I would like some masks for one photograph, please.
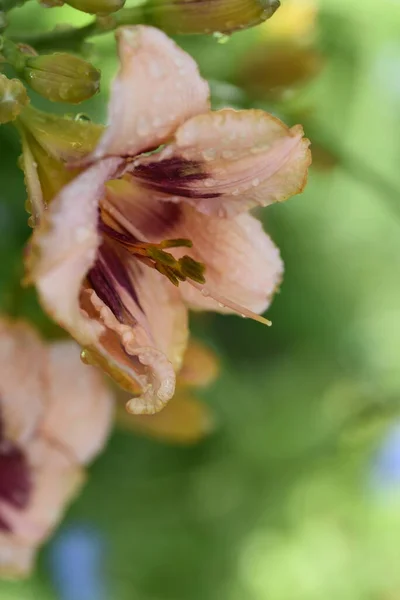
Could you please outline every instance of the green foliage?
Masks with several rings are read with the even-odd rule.
[[[106,452],[95,464],[84,493],[72,507],[68,519],[88,520],[103,530],[110,543],[107,570],[114,600],[389,600],[398,596],[400,584],[397,556],[400,542],[399,501],[371,488],[370,460],[398,410],[400,339],[398,257],[400,252],[398,159],[400,128],[398,115],[400,7],[392,1],[324,1],[317,36],[327,64],[319,76],[292,99],[269,108],[289,119],[308,122],[311,141],[323,143],[339,158],[336,168],[323,172],[314,169],[304,195],[265,210],[265,224],[281,250],[286,266],[285,280],[268,316],[273,322],[272,329],[236,318],[204,315],[193,318],[193,330],[215,346],[222,358],[223,376],[203,397],[215,410],[219,428],[209,439],[190,449],[169,447],[128,434],[114,433]],[[18,141],[9,125],[0,130],[1,157],[0,224],[0,303],[4,311],[31,319],[50,337],[58,333],[41,313],[32,291],[19,289],[20,261],[29,232],[23,207],[25,195],[21,173],[17,167]],[[214,81],[214,104],[254,105],[235,83],[242,55],[257,42],[258,29],[234,35],[225,45],[212,38],[179,38],[179,42],[199,61],[203,75]],[[102,71],[102,93],[83,109],[95,120],[104,118],[107,86],[116,67],[111,35],[95,40],[89,59]],[[81,26],[86,18],[68,8],[42,11],[32,3],[13,17],[13,32],[26,30],[32,15],[46,27],[63,20]],[[42,559],[40,572],[31,583],[0,586],[1,599],[56,599],[49,585],[47,562]]]

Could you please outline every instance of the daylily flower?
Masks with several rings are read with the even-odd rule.
[[[214,353],[209,348],[199,341],[190,339],[187,349],[184,356],[182,369],[177,375],[176,393],[163,410],[153,415],[131,415],[122,408],[124,403],[129,399],[127,392],[120,391],[117,395],[117,424],[123,429],[135,432],[165,442],[176,444],[192,444],[197,442],[214,430],[215,420],[210,408],[193,395],[193,390],[210,386],[216,380],[219,370],[219,363]]]
[[[45,345],[32,328],[25,323],[0,320],[0,576],[14,578],[28,575],[33,565],[36,549],[49,535],[60,519],[65,507],[78,492],[84,480],[84,466],[101,450],[109,430],[112,416],[112,398],[99,373],[93,368],[85,368],[79,358],[79,349],[73,341],[61,342]]]
[[[56,194],[43,214],[31,242],[27,276],[36,284],[43,307],[84,347],[84,359],[103,368],[125,389],[135,395],[126,405],[130,413],[156,413],[172,398],[187,341],[187,308],[237,313],[266,322],[259,314],[266,310],[281,280],[283,267],[279,252],[256,219],[248,214],[250,208],[284,200],[303,189],[311,156],[300,125],[289,130],[281,121],[262,111],[210,110],[208,84],[200,77],[196,63],[161,31],[145,26],[121,28],[117,33],[121,69],[112,87],[109,109],[109,124],[92,153],[76,165],[82,171]],[[49,140],[43,131],[40,136],[31,126],[31,135],[49,157]],[[39,169],[25,162],[25,172],[31,171],[30,181],[40,182]]]

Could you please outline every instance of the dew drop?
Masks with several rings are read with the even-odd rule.
[[[83,242],[84,241],[89,237],[90,233],[89,229],[86,227],[78,227],[75,232],[75,240],[79,243]]]
[[[138,118],[137,131],[137,132],[139,136],[143,137],[148,135],[150,130],[149,125],[146,118],[142,116]]]
[[[162,66],[156,61],[152,61],[149,66],[149,71],[151,76],[154,78],[158,79],[164,76],[165,72]]]
[[[79,113],[75,115],[74,120],[77,121],[90,122],[91,120],[89,116],[84,113]]]
[[[87,354],[85,351],[86,350],[82,350],[80,354],[80,358],[82,362],[83,363],[89,365],[87,364],[91,364],[90,363],[88,359]]]
[[[260,180],[258,178],[254,178],[256,179],[253,179],[252,184],[253,187],[258,187],[260,183]]]
[[[209,161],[213,161],[216,157],[217,153],[215,149],[211,148],[210,148],[203,151],[202,155],[205,160],[209,162]]]
[[[219,32],[215,32],[213,35],[213,36],[217,41],[220,44],[224,44],[228,42],[230,38],[230,36],[226,34]]]

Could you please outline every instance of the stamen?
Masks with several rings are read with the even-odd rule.
[[[164,248],[192,247],[192,241],[188,239],[184,238],[165,240],[159,243],[152,243],[139,231],[132,224],[123,214],[109,202],[103,199],[101,203],[101,208],[119,225],[132,236],[132,241],[126,235],[126,239],[120,232],[115,232],[115,236],[108,226],[103,227],[103,233],[112,237],[131,254],[148,266],[154,268],[169,279],[175,286],[179,286],[179,282],[189,279],[199,283],[205,283],[205,265],[186,255],[177,260],[170,252],[165,252]]]
[[[201,292],[203,296],[212,298],[219,303],[223,307],[229,308],[237,313],[244,318],[249,318],[258,322],[265,325],[269,326],[273,325],[271,321],[236,303],[218,294],[199,284],[195,281],[188,280],[188,283],[197,289]]]

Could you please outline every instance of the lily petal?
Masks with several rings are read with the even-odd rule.
[[[23,322],[13,322],[0,319],[0,424],[2,431],[2,437],[18,445],[25,445],[37,427],[42,414],[42,399],[46,392],[43,373],[46,366],[47,354],[44,344],[31,326]]]
[[[34,233],[27,262],[29,280],[36,284],[42,304],[49,314],[82,345],[95,343],[103,329],[99,324],[86,317],[80,309],[79,298],[83,281],[94,262],[100,239],[97,229],[98,219],[98,203],[104,192],[104,183],[116,173],[121,161],[113,158],[99,162],[88,169],[63,188],[58,196],[53,200],[40,225]]]
[[[109,106],[108,127],[91,158],[96,159],[109,155],[131,156],[159,146],[175,131],[177,127],[191,117],[209,110],[209,86],[200,76],[195,61],[161,31],[151,27],[121,27],[116,34],[121,65],[120,71],[113,84]]]
[[[133,173],[141,184],[155,197],[161,199],[171,198],[175,201],[184,199],[205,214],[213,214],[223,217],[230,217],[258,205],[266,206],[301,192],[306,184],[308,168],[311,162],[311,154],[308,148],[310,142],[303,137],[303,130],[299,125],[290,129],[278,119],[260,110],[236,111],[231,108],[196,116],[185,123],[176,131],[174,142],[159,153],[135,161],[136,169]]]
[[[283,265],[279,251],[270,238],[263,230],[261,223],[250,215],[245,213],[231,219],[222,219],[205,215],[186,204],[182,210],[181,220],[168,236],[189,238],[193,243],[193,247],[184,251],[205,266],[206,287],[212,294],[203,293],[185,281],[180,287],[183,298],[192,308],[212,310],[219,312],[233,312],[212,298],[213,295],[222,297],[255,313],[260,314],[268,308],[273,296],[281,281],[283,272]]]
[[[91,367],[82,364],[79,347],[73,341],[64,341],[51,344],[48,351],[49,359],[48,370],[49,404],[46,408],[45,417],[41,425],[41,434],[47,438],[68,448],[70,454],[76,458],[76,462],[84,464],[93,459],[103,447],[110,429],[113,411],[113,398],[99,371]]]
[[[129,317],[121,322],[97,295],[92,291],[85,291],[83,305],[92,318],[96,318],[105,326],[105,331],[96,345],[85,350],[85,355],[88,361],[101,367],[107,372],[124,388],[137,395],[127,403],[127,410],[136,414],[152,414],[161,410],[174,394],[175,388],[175,373],[180,367],[187,340],[187,312],[177,290],[160,274],[147,267],[136,269],[134,263],[128,267],[136,298],[115,279],[112,283]]]

